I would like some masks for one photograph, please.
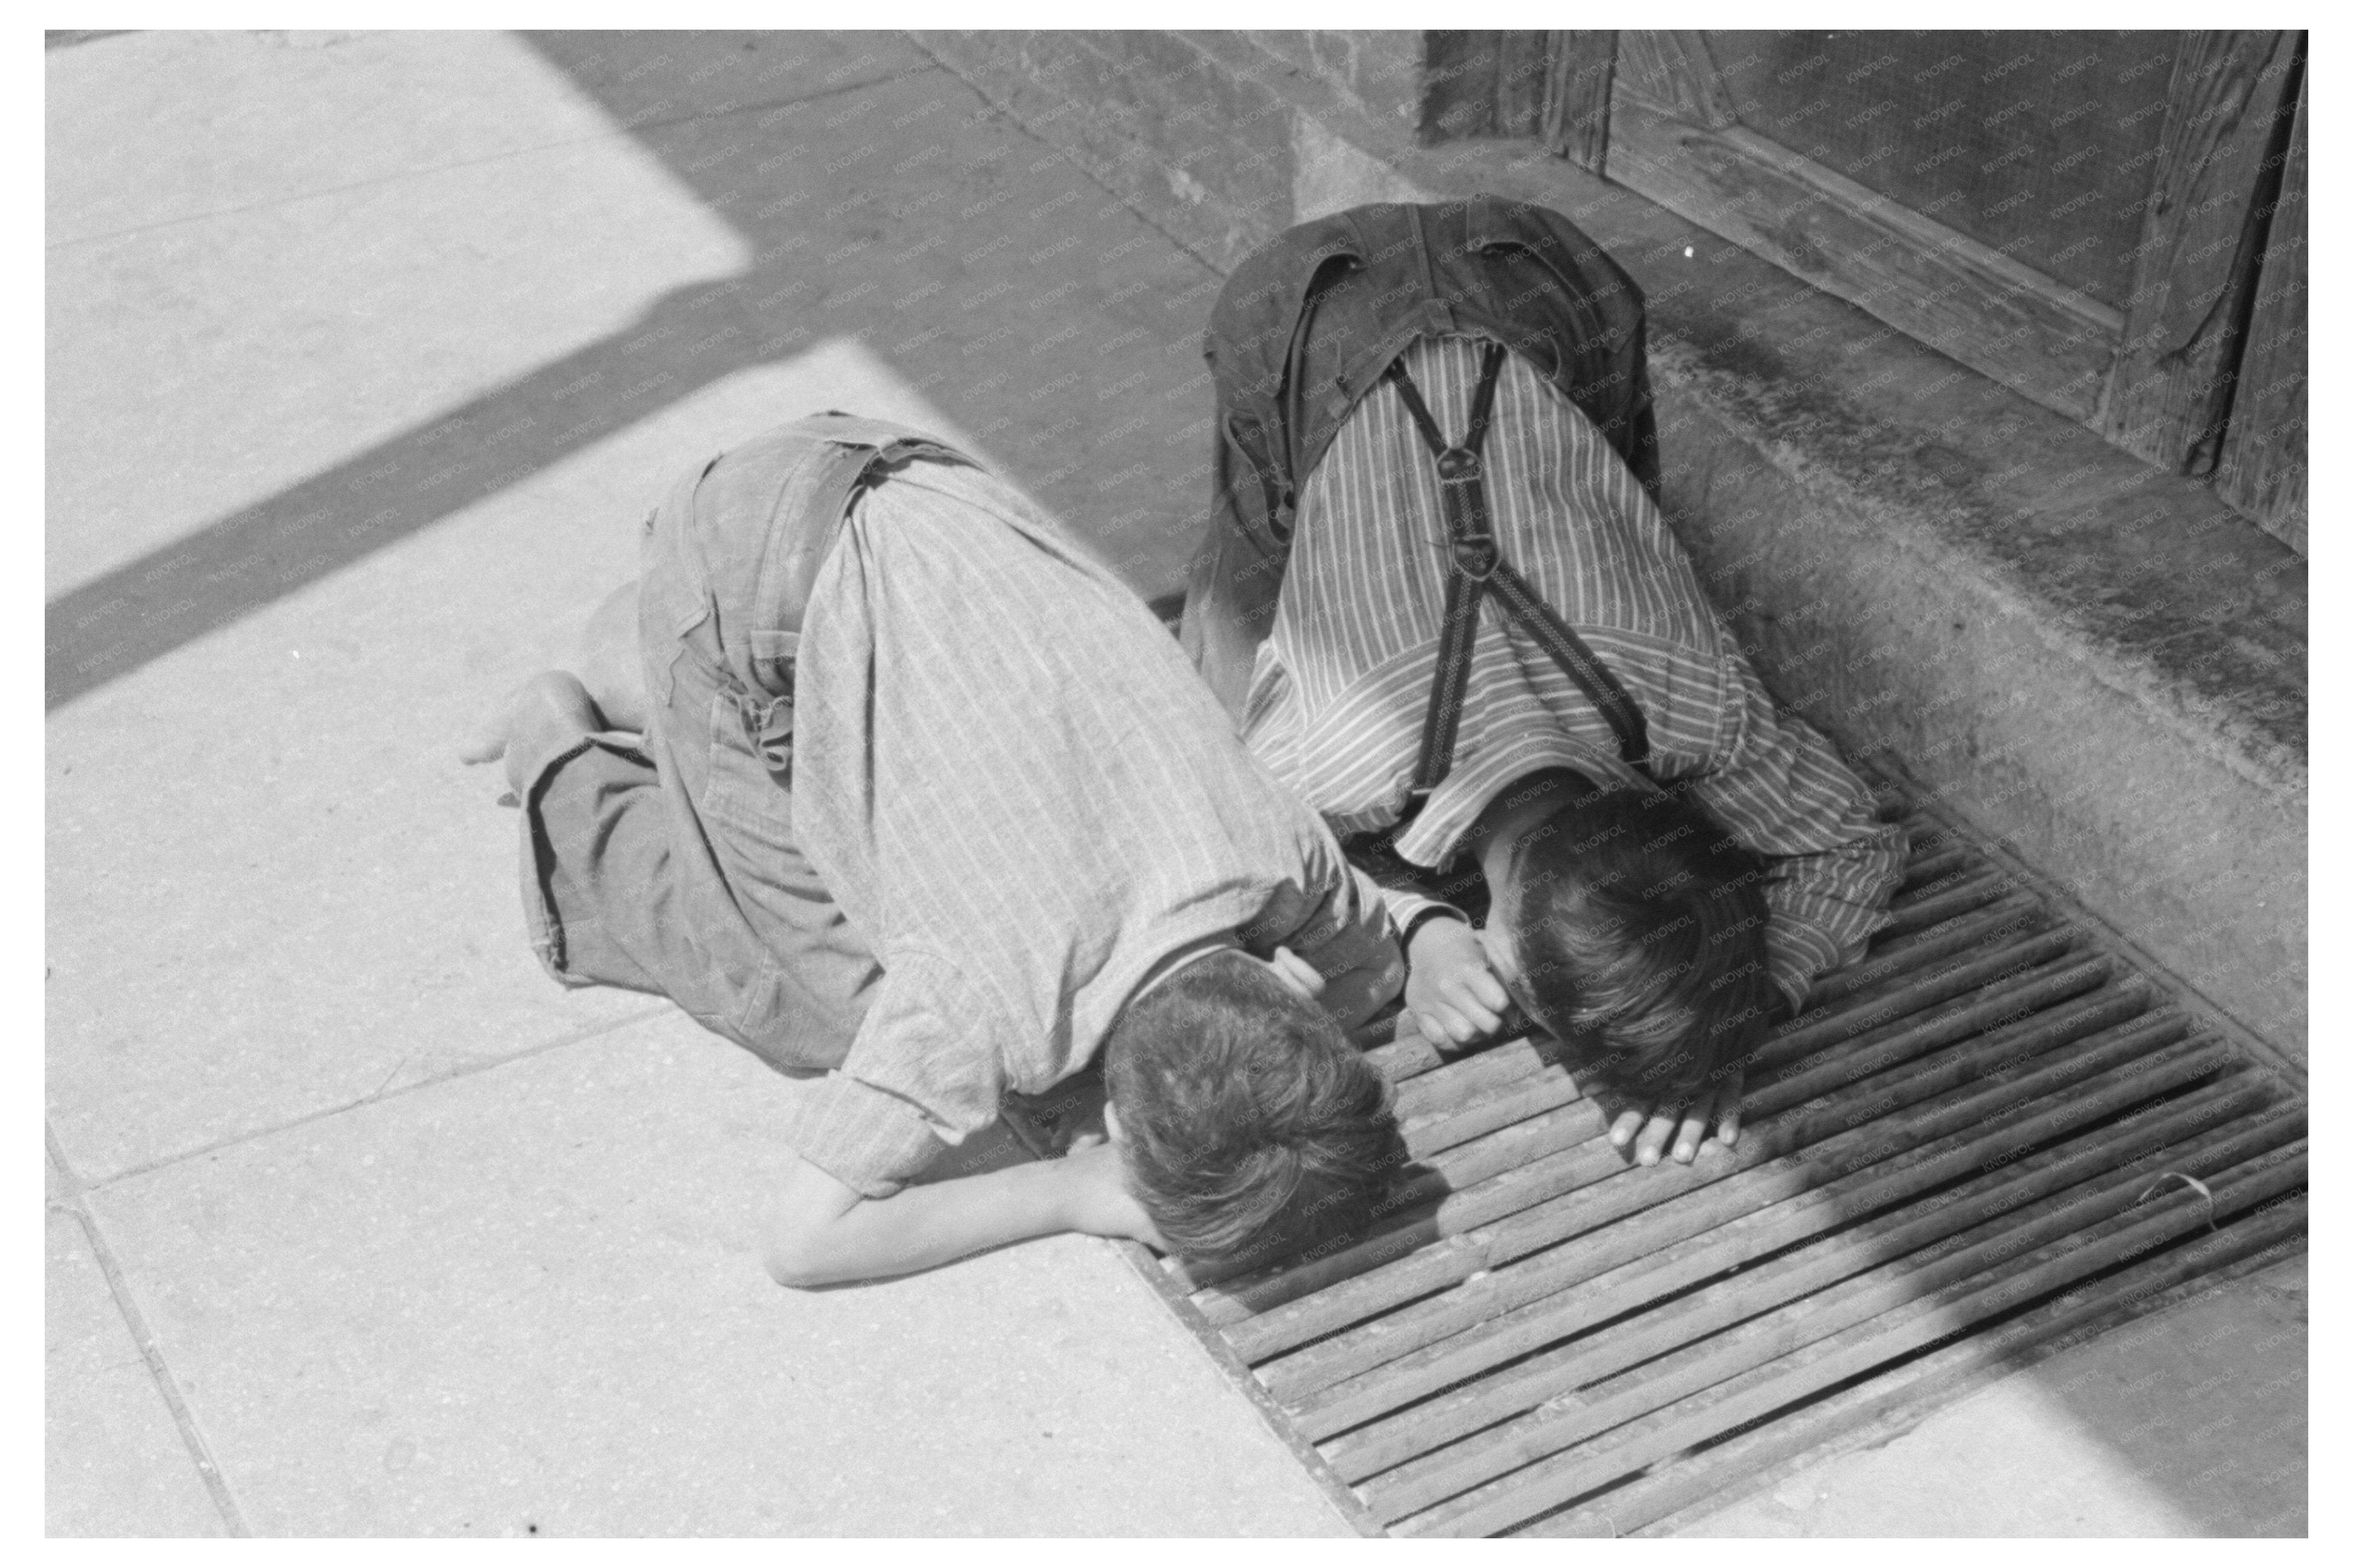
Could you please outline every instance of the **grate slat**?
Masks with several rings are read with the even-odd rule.
[[[1978,910],[1966,912],[1928,930],[1877,943],[1863,956],[1819,978],[1810,993],[1808,1011],[1778,1032],[1788,1033],[1828,1016],[1830,1005],[1896,974],[1991,940],[2013,938],[2050,922],[2053,918],[2030,892],[2016,892]]]
[[[2041,1167],[1980,1180],[1956,1201],[1933,1211],[1826,1239],[1715,1289],[1683,1298],[1645,1322],[1552,1352],[1498,1379],[1335,1441],[1325,1453],[1344,1479],[1366,1481],[1365,1499],[1388,1521],[1420,1510],[1781,1353],[1797,1342],[1788,1319],[1762,1330],[1716,1332],[1834,1283],[1794,1322],[1819,1338],[1969,1276],[2010,1249],[2039,1244],[2129,1207],[2159,1167],[2203,1175],[2262,1153],[2304,1133],[2300,1111],[2216,1131],[2212,1120],[2246,1106],[2259,1087],[2241,1084],[2186,1110],[2151,1121],[2136,1139],[2054,1152]],[[1615,1373],[1645,1361],[1653,1363],[1629,1387],[1599,1386]]]
[[[1855,1018],[1857,1009],[1901,993],[1917,1006],[1940,999],[1938,985],[1915,992],[1902,991],[1901,977],[1994,936],[2009,936],[2048,919],[2031,899],[2021,894],[1983,911],[1961,916],[1836,973],[1817,988],[1830,998],[1771,1037],[1769,1046],[1798,1037],[1812,1047],[1841,1037],[1841,1021]],[[1494,1052],[1525,1048],[1512,1062],[1540,1068],[1557,1046],[1547,1038],[1510,1044],[1449,1062],[1419,1037],[1410,1035],[1366,1057],[1398,1083],[1401,1114],[1410,1116],[1443,1102],[1458,1082],[1467,1090],[1500,1081],[1504,1068],[1475,1068]],[[1163,1267],[1180,1290],[1223,1285],[1245,1307],[1254,1310],[1300,1293],[1298,1287],[1275,1283],[1299,1265],[1191,1267],[1171,1260]],[[1395,1191],[1388,1207],[1399,1217],[1368,1249],[1384,1258],[1396,1256],[1401,1237],[1421,1215],[1403,1212],[1447,1189],[1426,1179]],[[1314,1273],[1334,1279],[1345,1268],[1329,1254],[1318,1254]],[[1218,1321],[1233,1321],[1235,1310],[1211,1297],[1199,1303]],[[1860,979],[1841,991],[1832,982],[1849,974]],[[1858,996],[1864,984],[1879,988],[1871,998]],[[1415,1092],[1410,1103],[1402,1098],[1409,1089]],[[1776,1059],[1760,1052],[1760,1062]]]
[[[1394,1109],[1400,1119],[1423,1116],[1472,1096],[1490,1093],[1529,1076],[1556,1068],[1561,1056],[1556,1043],[1546,1036],[1526,1036],[1462,1058],[1441,1068],[1404,1080],[1395,1087]]]
[[[1593,1102],[1577,1101],[1503,1131],[1488,1145],[1474,1143],[1435,1161],[1435,1169],[1398,1184],[1389,1203],[1396,1212],[1362,1237],[1271,1269],[1220,1282],[1196,1294],[1196,1304],[1216,1323],[1238,1323],[1256,1312],[1267,1320],[1236,1342],[1249,1359],[1257,1359],[1261,1339],[1289,1338],[1295,1343],[1321,1331],[1289,1326],[1308,1308],[1280,1315],[1275,1310],[1355,1276],[1387,1266],[1413,1248],[1493,1224],[1504,1216],[1628,1169],[1626,1160],[1606,1142],[1609,1114]],[[1781,1062],[1779,1074],[1758,1073],[1744,1099],[1751,1126],[1820,1090],[1951,1042],[1987,1022],[2096,988],[2109,974],[2109,960],[2094,955],[2014,973],[2012,960],[1999,960],[1977,978],[1981,995],[1913,1025],[1894,1017],[1853,1043],[1854,1057],[1805,1069]],[[1400,1275],[1376,1290],[1389,1302],[1423,1292]],[[1919,1005],[1938,999],[1932,990],[1912,997]],[[1815,1038],[1797,1049],[1820,1050],[1825,1042]],[[2122,994],[2106,1006],[2132,1008]],[[1494,1257],[1491,1248],[1466,1273]],[[1760,1053],[1762,1068],[1778,1064]],[[1434,1260],[1421,1267],[1444,1271]]]
[[[2188,1297],[2207,1285],[2286,1259],[2304,1250],[2307,1207],[2302,1199],[2262,1209],[2205,1238],[2081,1288],[2000,1326],[1882,1373],[1870,1381],[1651,1472],[1592,1504],[1549,1517],[1517,1533],[1531,1536],[1602,1536],[1641,1531],[1682,1510],[1738,1490],[1742,1481],[1833,1445],[1842,1437],[1905,1414],[1933,1398],[1956,1396],[1978,1379],[2013,1369],[2157,1308]]]
[[[1949,878],[1906,896],[1899,897],[1891,902],[1886,933],[1901,935],[1922,930],[1957,914],[1980,909],[2018,889],[2020,884],[2008,872],[1993,868],[1981,868],[1964,876]]]
[[[1908,864],[1896,891],[1899,897],[1918,892],[1926,885],[1962,868],[1973,859],[1965,847],[1955,842],[1915,856]]]
[[[2198,1194],[2178,1189],[2150,1200],[2145,1218],[2128,1212],[2001,1263],[1961,1286],[1910,1300],[1873,1319],[1794,1349],[1762,1366],[1620,1426],[1589,1443],[1394,1524],[1404,1534],[1482,1535],[1494,1533],[1831,1384],[2122,1261],[2206,1227],[2208,1205]],[[2306,1180],[2305,1145],[2300,1140],[2209,1183],[2217,1217],[2229,1217],[2301,1187]]]
[[[2180,1034],[2187,1021],[2169,1014],[2120,1040],[2063,1052],[2037,1072],[2026,1059],[2124,1022],[2143,1011],[2146,996],[2117,988],[2050,1015],[2022,1021],[1938,1062],[1905,1063],[1810,1103],[1794,1104],[1744,1129],[1735,1149],[1717,1149],[1689,1166],[1630,1167],[1603,1141],[1593,1155],[1603,1178],[1483,1228],[1456,1250],[1473,1265],[1462,1276],[1533,1253],[1749,1169],[1793,1163],[1786,1158],[1819,1141],[1811,1158],[1823,1163],[1886,1141],[1887,1132],[1870,1124],[1873,1114],[1918,1104],[1917,1133],[1965,1123],[2146,1047],[2160,1033]],[[1443,1332],[1469,1326],[1471,1308],[1441,1297],[1393,1313],[1379,1328],[1342,1333],[1261,1368],[1261,1379],[1282,1397],[1305,1394]],[[1270,1332],[1289,1340],[1336,1326],[1317,1315],[1330,1306],[1302,1304],[1229,1329],[1238,1352],[1255,1363]],[[1331,1300],[1356,1313],[1367,1295],[1427,1294],[1427,1267],[1409,1258],[1391,1265],[1388,1286],[1369,1281]],[[1517,1274],[1510,1292],[1491,1275],[1479,1304],[1504,1310],[1552,1283],[1552,1277]],[[1577,1266],[1556,1258],[1548,1268],[1556,1272]],[[1982,1078],[1976,1089],[1953,1086]],[[2015,1057],[2020,1065],[1989,1071]],[[1424,1330],[1444,1318],[1444,1331]],[[1369,1354],[1375,1338],[1384,1354]],[[1737,1192],[1761,1190],[1753,1182]]]
[[[1582,1100],[1582,1092],[1566,1071],[1554,1070],[1531,1073],[1518,1086],[1475,1100],[1458,1109],[1436,1110],[1400,1121],[1400,1131],[1410,1156],[1422,1161],[1490,1133]]]
[[[1482,1288],[1432,1300],[1398,1316],[1411,1319],[1422,1346],[1398,1357],[1381,1334],[1358,1335],[1343,1355],[1314,1357],[1311,1373],[1320,1379],[1345,1366],[1351,1374],[1295,1393],[1287,1379],[1261,1378],[1271,1393],[1296,1406],[1300,1427],[1314,1437],[1327,1436],[1639,1304],[1651,1277],[1641,1266],[1649,1253],[1711,1229],[1745,1206],[1796,1194],[1880,1161],[1893,1151],[1881,1130],[1867,1126],[1820,1146],[1800,1163],[1757,1173],[1767,1179],[1704,1192],[1673,1215],[1646,1215],[1642,1224],[1588,1237],[1578,1247],[1556,1250],[1519,1270],[1491,1275]],[[2229,1056],[2220,1043],[2192,1039],[2132,1060],[2139,1043],[2126,1038],[1987,1094],[1963,1091],[1920,1134],[1931,1138],[1949,1127],[1984,1127],[1967,1147],[1984,1159],[2019,1149],[2214,1071]],[[1621,1296],[1598,1287],[1598,1276],[1630,1264],[1637,1268]],[[2083,1086],[2056,1107],[2032,1103],[2051,1088]],[[2006,1099],[2027,1100],[2011,1114],[1989,1120]],[[2086,1084],[2084,1068],[2094,1064],[2110,1069]]]

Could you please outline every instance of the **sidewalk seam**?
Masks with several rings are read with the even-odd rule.
[[[208,1154],[364,1107],[496,1069],[595,1038],[657,1016],[671,1009],[668,1003],[660,1003],[511,1054],[469,1064],[393,1089],[382,1087],[364,1096],[271,1124],[232,1134],[201,1145],[125,1168],[100,1181],[85,1183],[75,1177],[75,1193],[104,1191],[121,1184]],[[49,1138],[52,1152],[63,1167],[63,1155],[53,1131]]]
[[[63,1196],[49,1200],[49,1211],[69,1215],[84,1233],[114,1303],[173,1417],[180,1436],[230,1537],[250,1538],[251,1531],[163,1354],[162,1348],[135,1301],[128,1279],[84,1199],[86,1189],[68,1161],[54,1131],[45,1121],[45,1139]]]

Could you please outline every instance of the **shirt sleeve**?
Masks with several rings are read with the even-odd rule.
[[[1455,906],[1407,887],[1377,883],[1377,892],[1388,910],[1401,948],[1407,945],[1419,922],[1426,918],[1450,917],[1470,924],[1470,916]]]
[[[1813,978],[1860,956],[1870,936],[1889,922],[1885,907],[1901,877],[1905,844],[1900,827],[1879,822],[1873,795],[1817,731],[1796,716],[1779,712],[1746,659],[1734,650],[1724,655],[1726,682],[1738,711],[1716,765],[1694,784],[1694,793],[1739,840],[1767,863],[1764,891],[1769,916],[1765,940],[1770,976],[1797,1010],[1801,1008]]]
[[[1293,777],[1301,723],[1300,706],[1290,674],[1271,640],[1261,644],[1258,654],[1239,731],[1248,751],[1280,780]]]
[[[1418,922],[1432,916],[1448,916],[1467,924],[1474,923],[1467,910],[1445,896],[1445,889],[1432,883],[1431,875],[1398,858],[1383,856],[1356,862],[1356,869],[1372,884],[1396,928],[1400,949],[1407,947]]]
[[[1240,928],[1237,934],[1247,950],[1262,956],[1286,945],[1331,982],[1355,974],[1365,994],[1357,999],[1367,1015],[1394,996],[1404,984],[1405,965],[1398,929],[1381,888],[1367,875],[1347,862],[1335,839],[1318,823],[1304,858],[1302,881],[1281,889],[1256,918]]]
[[[797,1154],[869,1198],[888,1198],[949,1147],[996,1121],[1005,1079],[994,1014],[952,964],[927,952],[895,954],[841,1067],[804,1091],[789,1135]]]

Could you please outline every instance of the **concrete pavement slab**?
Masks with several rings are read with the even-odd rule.
[[[465,163],[492,161],[567,142],[611,138],[617,130],[586,96],[565,89],[522,39],[498,32],[147,31],[60,53],[44,62],[48,82],[47,216],[49,245],[250,208]],[[113,181],[89,177],[106,163],[135,175]]]
[[[552,39],[495,64],[507,100],[474,107],[575,126],[580,90],[628,134],[388,177],[371,186],[195,216],[53,255],[75,331],[52,368],[53,574],[103,602],[123,586],[120,560],[163,541],[170,613],[193,603],[187,637],[59,709],[47,733],[52,1112],[69,1159],[91,1181],[635,1016],[638,998],[557,991],[520,944],[512,819],[484,805],[494,787],[448,765],[449,739],[513,679],[569,656],[566,628],[631,568],[631,527],[677,468],[783,418],[843,404],[929,426],[974,445],[1070,516],[1143,586],[1174,586],[1197,448],[1166,441],[1166,414],[1193,397],[1192,316],[1165,306],[1205,274],[1060,159],[985,113],[962,84],[865,45],[811,46],[776,82],[814,95],[753,114],[725,109],[758,49],[675,40],[614,64],[618,45]],[[874,126],[946,124],[896,176]],[[137,184],[142,164],[94,156],[85,184]],[[498,146],[435,106],[439,146]],[[338,217],[309,249],[300,209]],[[156,47],[127,37],[55,55]],[[268,96],[265,71],[238,78],[239,91]]]
[[[478,395],[620,331],[670,290],[738,272],[748,259],[744,242],[539,53],[507,35],[377,35],[306,49],[241,35],[155,33],[125,36],[49,56],[47,290],[48,591],[52,596],[378,444]],[[363,514],[380,505],[382,483],[344,500]]]
[[[1083,174],[1065,153],[1025,132],[944,69],[902,73],[903,42],[869,34],[670,37],[638,54],[593,35],[533,35],[531,43],[625,125],[752,247],[752,269],[727,299],[749,342],[804,329],[819,339],[857,335],[972,436],[1008,475],[1096,542],[1114,567],[1148,597],[1180,587],[1205,504],[1210,399],[1198,335],[1220,278]],[[774,108],[678,115],[679,104],[725,104],[755,91],[771,72],[807,91]],[[824,86],[879,70],[900,74],[854,92]],[[697,314],[719,320],[720,301]]]
[[[675,1016],[254,1140],[93,1193],[91,1200],[250,1527],[264,1534],[1341,1534],[1345,1521],[1109,1245],[1073,1237],[1018,1247],[904,1281],[816,1292],[786,1292],[768,1282],[756,1258],[756,1203],[786,1158],[773,1131],[797,1086]],[[1002,1142],[962,1153],[1008,1158]]]
[[[572,629],[634,566],[637,521],[670,475],[774,423],[779,408],[806,413],[838,398],[957,437],[962,433],[853,342],[730,379],[501,495],[87,698],[51,721],[47,748],[51,1115],[69,1161],[90,1181],[656,1011],[668,1004],[616,990],[565,991],[543,974],[522,939],[515,813],[495,807],[496,775],[455,763],[455,744],[483,707],[534,670],[571,660]]]
[[[2304,1536],[2307,1527],[2307,1264],[2297,1258],[2129,1324],[1974,1393],[1885,1444],[1799,1470],[1767,1491],[1688,1524],[1681,1535],[1740,1537]]]
[[[45,1532],[51,1536],[215,1536],[227,1531],[167,1403],[114,1300],[81,1222],[75,1215],[52,1208],[47,1219],[46,1331]]]
[[[588,89],[615,129],[609,135],[61,247],[52,254],[53,318],[52,517],[71,519],[49,574],[58,600],[50,662],[107,664],[69,696],[243,613],[266,596],[250,566],[266,559],[275,583],[307,582],[640,417],[648,406],[829,337],[862,334],[977,435],[1042,501],[1091,529],[1148,595],[1176,586],[1196,530],[1208,397],[1195,338],[1215,277],[944,71],[907,69],[862,34],[846,55],[796,35],[625,42],[596,35],[533,40],[558,100]],[[161,543],[162,590],[125,599],[126,552]],[[92,156],[80,184],[139,184],[141,163]],[[721,89],[796,86],[813,81],[802,96],[744,107]],[[637,313],[589,342],[597,310],[635,301]]]

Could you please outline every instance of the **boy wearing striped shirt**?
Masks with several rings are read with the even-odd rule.
[[[502,763],[522,812],[522,890],[535,950],[556,980],[654,991],[807,1085],[787,1138],[797,1155],[766,1226],[770,1273],[797,1287],[904,1272],[1023,1237],[1068,1229],[1135,1237],[1204,1260],[1279,1250],[1310,1216],[1377,1196],[1398,1156],[1385,1081],[1343,1038],[1397,992],[1404,965],[1381,891],[1345,862],[1326,826],[1251,759],[1168,635],[1134,595],[1013,489],[934,440],[838,414],[800,421],[696,467],[646,522],[638,580],[598,614],[580,678],[554,670],[525,683],[466,755]],[[1059,1161],[911,1185],[947,1149],[994,1121],[1004,1090],[1041,1093],[1102,1053],[1111,1103],[1107,1140]]]
[[[1361,860],[1432,897],[1398,903],[1409,931],[1408,1013],[1430,1039],[1461,1045],[1497,1030],[1512,1003],[1569,1045],[1581,1075],[1621,1105],[1610,1137],[1641,1162],[1694,1159],[1711,1126],[1726,1144],[1737,1137],[1740,1065],[1775,1016],[1801,1006],[1812,977],[1861,953],[1897,880],[1902,846],[1863,785],[1810,726],[1776,710],[1662,519],[1639,291],[1616,264],[1556,213],[1485,196],[1438,206],[1364,206],[1296,226],[1241,263],[1214,306],[1206,344],[1219,402],[1213,516],[1187,594],[1184,642],[1255,754],[1321,813]]]

